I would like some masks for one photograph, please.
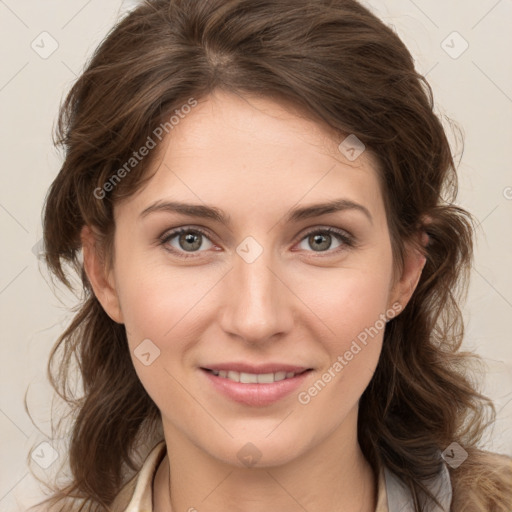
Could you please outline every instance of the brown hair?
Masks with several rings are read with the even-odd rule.
[[[474,510],[508,510],[506,471],[490,471],[483,452],[477,448],[485,428],[495,418],[492,403],[478,392],[468,370],[477,357],[459,350],[464,330],[458,303],[464,298],[472,254],[472,216],[453,204],[457,191],[455,166],[443,125],[433,111],[433,94],[425,78],[415,71],[412,57],[395,32],[354,0],[149,0],[119,22],[102,43],[64,101],[59,118],[56,142],[65,148],[65,161],[47,196],[44,214],[44,239],[49,269],[69,287],[67,263],[81,276],[85,296],[77,315],[57,342],[50,357],[49,372],[53,386],[73,408],[74,420],[68,453],[72,479],[51,498],[59,506],[73,498],[66,510],[106,511],[129,474],[138,468],[135,455],[143,440],[154,434],[160,413],[137,378],[129,353],[124,326],[111,321],[95,297],[80,262],[80,230],[85,224],[97,227],[106,256],[112,255],[113,204],[134,193],[148,177],[148,171],[158,152],[151,152],[99,199],[94,191],[100,190],[169,116],[192,98],[200,100],[216,89],[263,96],[297,106],[306,115],[342,136],[356,134],[378,161],[396,265],[401,266],[405,244],[420,227],[429,234],[425,265],[419,284],[405,310],[387,324],[379,366],[360,401],[358,435],[362,451],[374,467],[383,463],[399,476],[411,490],[416,512],[422,511],[428,491],[421,481],[438,473],[443,462],[438,453],[456,440],[470,454],[467,461],[451,472],[456,510],[466,510],[465,493],[474,492]],[[76,361],[83,381],[83,395],[77,399],[69,389]]]

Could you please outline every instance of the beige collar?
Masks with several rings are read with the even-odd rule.
[[[155,446],[146,459],[141,469],[123,488],[117,497],[111,509],[115,512],[153,512],[152,501],[152,484],[156,471],[166,452],[165,442],[163,441]],[[399,478],[392,472],[385,467],[379,470],[377,504],[375,512],[415,512],[410,492]],[[424,507],[425,512],[449,512],[452,499],[452,489],[449,472],[444,463],[440,475],[426,483],[442,505],[442,509],[432,505]]]

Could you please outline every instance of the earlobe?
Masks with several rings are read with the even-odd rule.
[[[123,319],[116,288],[112,272],[107,269],[98,241],[98,237],[90,226],[83,226],[81,233],[81,238],[82,244],[84,269],[96,297],[109,317],[116,322],[122,324]]]

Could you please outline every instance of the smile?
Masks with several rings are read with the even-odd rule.
[[[215,375],[222,378],[228,379],[232,381],[247,384],[267,384],[292,378],[304,372],[288,372],[280,371],[273,373],[262,373],[258,374],[234,371],[218,370],[209,370]]]
[[[273,372],[267,370],[263,373],[255,373],[225,369],[210,369],[202,367],[200,372],[205,376],[210,388],[215,392],[230,400],[246,406],[257,407],[268,406],[281,400],[295,392],[304,384],[305,380],[313,369],[300,369],[296,371],[286,371],[282,370]]]

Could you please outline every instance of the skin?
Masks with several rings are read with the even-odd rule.
[[[200,512],[280,510],[284,512],[337,510],[371,512],[376,507],[376,475],[361,452],[357,437],[358,403],[376,368],[382,345],[383,329],[306,405],[299,403],[297,393],[308,389],[349,349],[354,339],[394,305],[405,307],[418,282],[425,258],[408,246],[404,268],[395,276],[388,226],[374,158],[368,150],[351,162],[338,150],[339,140],[326,128],[269,99],[215,92],[197,105],[169,134],[155,173],[147,185],[115,207],[114,265],[105,265],[90,226],[82,230],[85,268],[95,293],[112,320],[125,324],[133,362],[140,380],[160,410],[168,453],[158,470],[153,484],[155,511],[186,511],[193,507]],[[198,367],[227,361],[279,362],[313,368],[299,391],[263,408],[238,404],[215,391]],[[232,218],[229,228],[214,220],[161,211],[139,216],[152,203],[167,200],[216,206]],[[372,220],[359,210],[350,209],[292,222],[284,220],[291,209],[344,197],[367,208]],[[161,234],[182,226],[201,227],[209,233],[198,250],[175,237],[164,244],[158,243]],[[253,263],[247,263],[235,250],[248,235],[254,238],[264,251]],[[160,349],[160,356],[147,367],[132,352],[146,338]],[[246,467],[236,455],[250,441],[262,456],[254,466]],[[323,230],[329,226],[349,232],[356,241],[351,247]],[[327,238],[318,250],[307,232],[314,228]],[[166,250],[168,246],[191,258],[184,259]]]

